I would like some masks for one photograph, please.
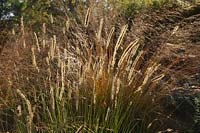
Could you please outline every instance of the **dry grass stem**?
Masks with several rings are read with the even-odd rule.
[[[38,38],[36,33],[34,31],[35,41],[36,39],[36,44],[38,52],[40,52],[40,48]]]
[[[135,55],[138,48],[139,48],[139,44],[138,43],[139,39],[134,40],[136,41],[131,42],[128,46],[124,51],[118,63],[118,65],[119,69],[122,64],[124,60],[125,62],[126,57],[132,55],[130,56],[134,56]]]
[[[51,13],[50,17],[50,21],[52,25],[54,22],[53,15]]]
[[[110,42],[112,38],[112,36],[115,30],[115,28],[113,27],[110,32],[108,36],[108,38],[106,44],[106,50],[108,50],[110,43]]]
[[[37,65],[35,53],[35,49],[33,45],[31,49],[32,53],[32,63],[34,67],[35,67],[38,72],[39,72],[39,69]]]
[[[179,26],[177,26],[173,29],[172,34],[173,36],[177,31],[179,28]]]
[[[65,86],[64,82],[65,70],[65,65],[63,61],[61,64],[61,88],[59,98],[60,102],[62,99],[65,87],[63,86]]]
[[[34,114],[32,110],[32,107],[30,102],[22,92],[18,89],[17,88],[17,92],[21,98],[25,101],[27,106],[29,115],[27,121],[28,119],[27,126],[28,133],[32,133],[32,123]]]
[[[84,128],[84,125],[81,125],[75,133],[81,133]]]
[[[46,24],[44,22],[43,25],[41,26],[43,26],[42,30],[43,34],[46,34]]]
[[[102,32],[104,19],[103,18],[100,20],[100,24],[97,36],[97,41],[99,42],[101,39],[101,34]]]
[[[140,72],[136,70],[136,66],[139,61],[139,60],[144,52],[142,51],[139,52],[139,53],[133,62],[132,64],[131,62],[132,66],[131,64],[127,71],[129,72],[128,77],[128,81],[129,81],[128,85],[130,85],[135,77],[135,75],[134,77],[135,73],[140,73]]]
[[[88,27],[90,18],[91,10],[92,9],[88,8],[85,18],[84,26],[87,27]]]
[[[70,21],[68,19],[65,24],[66,31],[69,31],[70,23]]]
[[[55,110],[55,102],[54,93],[54,89],[50,83],[50,89],[51,101],[52,109]]]
[[[117,42],[115,46],[113,55],[111,63],[109,70],[110,73],[110,70],[113,70],[115,65],[117,52],[123,40],[123,39],[128,27],[126,24],[125,26],[123,26],[120,34],[118,38]]]
[[[155,63],[150,67],[146,69],[148,70],[146,70],[144,78],[141,86],[137,87],[139,88],[133,93],[141,92],[142,94],[143,90],[143,87],[148,83],[151,78],[152,74],[156,71],[157,71],[158,67],[159,69],[160,64]]]
[[[25,34],[24,25],[24,21],[22,16],[20,22],[21,30],[22,36],[23,38]]]
[[[24,38],[23,43],[23,47],[26,48],[26,42]]]

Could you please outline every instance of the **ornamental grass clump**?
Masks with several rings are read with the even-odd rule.
[[[100,21],[96,30],[90,27],[91,8],[87,12],[83,25],[77,23],[72,20],[68,20],[66,25],[55,31],[53,35],[48,30],[48,26],[44,25],[41,33],[30,33],[24,31],[24,25],[22,36],[17,36],[18,46],[14,50],[14,54],[19,54],[16,60],[20,60],[20,63],[15,65],[16,70],[11,80],[12,84],[9,86],[15,90],[16,105],[21,107],[21,116],[15,115],[16,132],[92,132],[156,132],[162,126],[158,103],[163,93],[167,92],[167,87],[162,86],[162,80],[165,76],[164,70],[160,69],[160,65],[155,56],[145,61],[144,56],[147,51],[143,51],[139,38],[133,38],[133,40],[128,40],[126,34],[128,29],[127,25],[122,26],[120,32],[116,32],[115,27],[110,28],[109,32],[105,32],[105,25],[103,17]],[[52,16],[51,21],[53,26],[55,21]],[[25,46],[22,42],[26,42]]]

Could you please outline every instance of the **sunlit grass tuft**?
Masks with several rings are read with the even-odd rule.
[[[158,114],[159,107],[158,102],[162,95],[166,90],[165,86],[161,88],[161,81],[165,75],[164,71],[160,70],[160,65],[156,57],[146,60],[144,58],[145,51],[142,50],[139,37],[132,40],[127,40],[126,36],[128,28],[127,25],[122,26],[120,32],[116,33],[115,27],[112,27],[108,33],[104,33],[104,19],[100,19],[99,26],[95,29],[90,28],[90,14],[91,10],[89,9],[86,15],[84,24],[77,25],[71,21],[61,28],[61,31],[55,35],[47,33],[48,29],[44,23],[42,33],[30,33],[24,29],[23,21],[21,24],[21,33],[17,38],[19,40],[14,54],[17,53],[20,61],[15,67],[16,71],[13,77],[11,87],[16,89],[16,104],[20,109],[21,115],[16,115],[15,117],[17,132],[94,132],[154,132],[160,129]],[[97,34],[89,34],[88,31],[90,31]],[[56,20],[51,20],[53,25]]]

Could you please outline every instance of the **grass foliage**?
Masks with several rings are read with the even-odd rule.
[[[96,25],[90,20],[94,17],[91,9],[88,9],[84,20],[81,24],[77,24],[74,20],[67,20],[63,27],[55,25],[56,21],[52,16],[49,25],[43,24],[41,32],[33,33],[23,25],[23,19],[21,22],[20,30],[18,29],[18,33],[14,35],[13,48],[14,61],[13,66],[14,72],[11,79],[8,80],[9,84],[7,90],[14,101],[9,104],[4,100],[2,100],[7,108],[11,108],[14,124],[13,122],[12,131],[17,132],[73,132],[77,133],[84,132],[98,133],[111,132],[120,132],[124,133],[128,132],[147,133],[159,131],[164,126],[162,120],[164,114],[161,113],[159,102],[163,95],[168,93],[167,89],[170,83],[167,79],[163,80],[168,70],[160,67],[159,59],[155,56],[147,60],[144,58],[146,52],[140,44],[139,37],[132,40],[126,36],[128,29],[127,25],[121,26],[118,32],[115,27],[107,27],[105,18],[100,19]],[[137,1],[137,4],[148,6],[154,4],[155,0],[147,0],[143,1]],[[124,5],[130,1],[122,1]],[[6,128],[2,131],[7,132]],[[161,1],[156,1],[160,4]]]
[[[164,77],[164,73],[158,71],[160,66],[155,59],[151,59],[145,62],[143,58],[145,51],[141,50],[139,38],[131,41],[126,39],[127,25],[122,26],[117,38],[118,39],[114,39],[115,31],[115,27],[111,28],[109,33],[103,36],[104,19],[100,20],[98,29],[90,29],[90,8],[86,15],[84,25],[77,25],[73,22],[68,22],[59,34],[51,36],[47,34],[48,29],[44,23],[42,33],[30,33],[26,32],[22,20],[20,33],[17,38],[19,42],[17,43],[13,54],[18,54],[17,61],[20,57],[20,64],[15,64],[16,72],[10,80],[10,84],[9,88],[15,88],[13,96],[17,98],[14,104],[14,109],[15,127],[17,132],[110,132],[154,132],[160,125],[156,117],[156,110],[158,109],[157,96],[161,94],[162,89],[157,90],[159,81]],[[96,34],[89,34],[86,30],[93,30],[89,32],[97,31]]]

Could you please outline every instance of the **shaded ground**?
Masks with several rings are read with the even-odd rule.
[[[200,4],[195,6],[182,9],[174,7],[167,7],[160,10],[145,11],[136,15],[134,20],[132,21],[131,28],[130,32],[134,32],[136,34],[132,38],[137,37],[141,38],[141,43],[144,45],[145,49],[149,51],[145,58],[150,58],[155,56],[159,57],[163,66],[169,68],[169,75],[172,79],[175,87],[171,88],[169,87],[171,92],[171,96],[165,98],[165,104],[162,104],[170,114],[169,123],[169,127],[176,129],[185,127],[186,129],[195,127],[198,133],[200,130],[200,125],[198,124],[194,126],[193,118],[195,110],[193,101],[193,97],[200,95],[200,30]],[[175,121],[178,119],[179,122]],[[179,109],[176,107],[179,106]]]

